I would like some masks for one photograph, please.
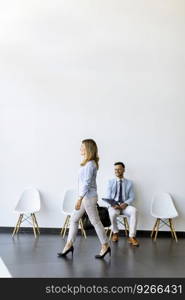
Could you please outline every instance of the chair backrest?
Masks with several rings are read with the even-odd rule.
[[[157,218],[173,218],[179,215],[174,205],[171,195],[168,193],[162,192],[164,193],[158,193],[153,196],[151,207],[151,215]]]
[[[72,213],[74,209],[76,201],[77,201],[78,195],[76,190],[74,189],[69,189],[65,191],[64,196],[62,202],[62,211],[66,213]]]
[[[35,188],[26,188],[23,192],[15,208],[15,211],[32,212],[38,212],[40,209],[40,196],[39,191]]]

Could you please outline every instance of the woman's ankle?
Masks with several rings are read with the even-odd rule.
[[[102,249],[107,249],[109,246],[109,244],[107,243],[102,245]]]

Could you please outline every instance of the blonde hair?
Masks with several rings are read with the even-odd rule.
[[[98,150],[97,145],[95,141],[91,139],[86,139],[82,141],[82,144],[84,144],[86,151],[86,156],[84,160],[82,161],[81,166],[83,166],[89,161],[94,160],[96,164],[97,168],[99,168],[99,161]]]

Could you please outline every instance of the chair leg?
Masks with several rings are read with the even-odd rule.
[[[61,229],[60,235],[61,234],[62,235],[65,229],[68,218],[68,216],[67,216],[64,223],[62,228]]]
[[[178,241],[177,236],[175,230],[172,220],[171,218],[170,221],[170,222],[173,233],[174,237],[176,241],[177,243]]]
[[[172,226],[172,221],[173,220],[169,219],[169,226],[171,231],[171,235],[174,240],[175,238]]]
[[[160,221],[160,219],[157,219],[156,231],[155,234],[154,241],[156,241],[159,229]]]
[[[64,238],[69,224],[70,218],[69,214],[67,217],[67,218],[64,231],[63,235],[63,239]]]
[[[128,227],[128,222],[126,217],[123,218],[125,230],[125,236],[128,236],[128,230],[129,232]]]
[[[15,233],[17,234],[19,232],[20,226],[22,222],[23,217],[23,213],[22,215],[21,213],[18,225]]]
[[[126,223],[127,230],[129,233],[129,228],[128,219],[126,217],[126,221],[125,219]]]
[[[38,224],[35,214],[33,213],[34,220],[36,225],[36,227],[38,234],[40,234],[40,230]]]
[[[37,237],[36,229],[35,224],[35,222],[33,214],[31,214],[32,222],[33,226],[33,230],[35,238]]]
[[[151,238],[152,238],[157,225],[158,219],[156,219],[156,221],[152,230],[151,234]]]
[[[21,217],[21,214],[20,214],[17,222],[12,234],[12,238],[14,236],[17,231],[17,229],[19,225]]]
[[[85,232],[82,219],[80,219],[79,222],[81,229],[82,236],[83,234],[86,239],[87,237],[86,232]]]

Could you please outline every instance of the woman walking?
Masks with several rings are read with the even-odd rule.
[[[97,204],[98,198],[97,192],[96,177],[99,166],[98,148],[94,140],[90,139],[83,140],[81,145],[80,152],[83,158],[79,172],[79,198],[76,203],[74,212],[71,218],[71,220],[69,232],[67,242],[62,252],[57,254],[60,257],[65,257],[69,253],[74,251],[73,245],[76,238],[77,233],[78,229],[78,223],[80,219],[86,211],[90,221],[94,227],[98,237],[102,246],[101,249],[100,254],[94,256],[96,257],[94,258],[101,259],[107,254],[111,255],[111,249],[108,243],[108,239],[105,232],[104,228],[100,220],[97,208]]]

